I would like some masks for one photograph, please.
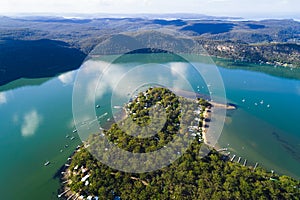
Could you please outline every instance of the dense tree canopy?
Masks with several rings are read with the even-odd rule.
[[[200,148],[203,144],[197,136],[186,152],[178,159],[167,167],[152,172],[144,173],[127,173],[115,170],[103,164],[93,157],[85,148],[81,148],[73,157],[72,161],[69,168],[69,185],[72,190],[85,196],[91,195],[97,196],[101,199],[112,199],[119,197],[122,199],[176,199],[180,200],[185,199],[300,199],[300,182],[289,177],[269,173],[259,167],[255,170],[237,163],[229,162],[225,156],[212,149],[208,156],[202,157]],[[190,134],[187,127],[182,128],[177,126],[183,119],[182,112],[185,105],[193,110],[200,107],[203,112],[203,106],[210,106],[204,100],[200,100],[195,105],[189,100],[184,100],[192,104],[181,103],[184,101],[182,97],[178,97],[168,90],[160,88],[154,88],[142,93],[127,106],[128,118],[135,119],[141,126],[149,123],[150,118],[149,116],[150,106],[160,104],[166,109],[167,118],[163,128],[154,136],[150,138],[140,138],[131,136],[125,133],[115,124],[108,130],[104,132],[110,140],[121,148],[125,149],[132,152],[147,152],[154,151],[162,147],[172,139],[175,133],[185,135]],[[94,134],[88,142],[91,144],[99,142],[99,135]],[[190,110],[186,110],[187,118],[194,116]],[[201,120],[198,125],[201,126]],[[133,127],[126,127],[129,129]]]

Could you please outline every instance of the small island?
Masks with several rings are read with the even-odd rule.
[[[91,145],[95,152],[98,148],[97,143],[101,142],[97,133],[93,134],[83,146],[79,147],[68,163],[62,178],[62,189],[58,197],[69,199],[111,199],[115,200],[128,199],[209,199],[300,199],[300,182],[288,176],[281,176],[267,171],[259,167],[255,168],[231,162],[228,156],[220,153],[204,143],[207,110],[212,106],[221,106],[217,104],[213,105],[204,99],[193,100],[176,95],[171,91],[165,88],[150,88],[146,91],[141,93],[125,106],[126,115],[120,122],[114,124],[102,133],[113,143],[120,148],[135,153],[145,153],[155,151],[165,147],[177,134],[181,134],[185,137],[192,137],[193,141],[185,153],[169,166],[147,173],[127,173],[110,168],[94,158],[84,146]],[[134,137],[125,133],[117,124],[121,123],[128,130],[136,128],[128,121],[133,121],[141,127],[155,121],[155,111],[152,117],[150,107],[161,106],[166,110],[166,121],[161,130],[151,137]],[[209,154],[203,157],[203,149],[209,150]],[[182,117],[184,109],[186,116]],[[145,131],[141,128],[141,134]],[[190,123],[181,122],[185,120]]]

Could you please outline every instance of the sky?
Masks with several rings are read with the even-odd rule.
[[[98,13],[111,13],[126,14],[149,13],[193,13],[220,16],[251,17],[275,17],[300,18],[300,0],[43,0],[0,0],[0,14],[34,13],[81,13],[85,14]]]

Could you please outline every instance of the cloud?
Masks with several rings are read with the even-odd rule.
[[[175,88],[179,89],[184,89],[186,90],[191,89],[191,86],[189,82],[189,78],[188,71],[189,65],[188,63],[178,62],[172,62],[174,63],[170,63],[170,66],[171,72],[173,76],[173,83],[172,87]]]
[[[63,13],[102,13],[100,12],[109,13],[129,13],[133,11],[138,11],[138,9],[144,8],[149,5],[152,0],[90,0],[86,1],[78,0],[52,0],[44,1],[41,5],[40,0],[12,0],[8,1],[0,1],[0,12],[7,13],[19,13],[32,12]]]
[[[70,72],[69,72],[59,75],[58,78],[63,84],[68,84],[66,85],[71,84],[72,84],[74,80],[75,74],[76,76],[76,71],[72,71]]]
[[[93,102],[94,99],[101,99],[106,92],[113,90],[114,95],[121,97],[125,97],[134,89],[146,83],[159,83],[169,87],[186,88],[188,85],[187,76],[188,64],[180,62],[175,62],[168,64],[168,67],[164,67],[159,65],[146,65],[136,66],[130,70],[122,65],[112,64],[102,61],[89,60],[84,64],[81,73],[83,77],[76,80],[81,82],[81,90],[84,92],[80,94],[78,98],[84,96],[86,97],[86,104]],[[170,73],[174,76],[169,77],[161,76],[162,72],[166,73]],[[161,73],[153,74],[153,71],[161,72]],[[148,77],[144,76],[148,73],[152,75]]]
[[[231,0],[210,0],[210,2],[229,2]]]
[[[40,124],[42,120],[42,118],[38,113],[36,110],[31,110],[31,111],[25,114],[23,119],[23,123],[21,127],[21,130],[22,136],[26,137],[34,135]]]
[[[86,1],[80,0],[47,0],[40,4],[40,0],[12,0],[6,1],[2,0],[0,3],[0,13],[78,13],[119,13],[117,14],[128,13],[132,14],[139,13],[197,13],[222,16],[226,15],[246,17],[251,14],[253,17],[257,14],[263,15],[270,18],[270,13],[280,17],[283,12],[287,15],[291,14],[296,15],[300,10],[300,0],[254,0],[250,1],[242,0],[208,0],[204,1],[196,0],[173,0],[172,2],[159,0],[90,0]]]
[[[99,61],[95,61],[89,60],[83,65],[82,72],[84,76],[80,82],[82,81],[83,85],[82,85],[86,92],[85,97],[86,95],[86,103],[90,103],[91,102],[96,98],[101,98],[105,93],[113,88],[119,81],[125,72],[124,71],[121,66],[108,63],[109,62]],[[84,84],[84,80],[83,79],[89,80],[88,81],[88,82]]]
[[[6,93],[2,92],[0,92],[0,104],[4,104],[7,103],[7,98]]]
[[[184,77],[188,76],[187,75],[188,64],[187,63],[179,62],[172,62],[174,63],[170,63],[170,68],[173,75],[173,76],[177,76],[179,75]]]

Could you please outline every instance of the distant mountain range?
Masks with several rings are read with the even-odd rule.
[[[40,13],[39,15],[35,14],[25,13],[20,13],[18,14],[13,16],[13,18],[32,19],[39,19],[43,18],[45,19],[54,18],[58,19],[59,18],[87,19],[108,18],[133,18],[154,19],[178,19],[187,20],[191,19],[206,20],[218,20],[216,19],[223,20],[227,19],[230,20],[240,20],[244,18],[239,17],[217,16],[211,16],[202,14],[192,13],[175,13],[155,14],[147,13],[131,14],[127,14],[105,13],[95,13],[91,14],[71,13],[64,14],[56,13],[58,14],[48,13]]]
[[[145,38],[150,42],[159,37],[159,34],[149,34],[149,31],[156,32],[161,29],[167,29],[189,37],[203,46],[209,55],[232,59],[235,63],[240,61],[247,62],[264,63],[296,67],[300,67],[300,22],[292,20],[269,20],[255,21],[243,20],[239,18],[214,17],[195,14],[179,14],[147,15],[140,14],[138,15],[97,15],[93,17],[85,15],[80,16],[80,18],[64,17],[31,16],[13,17],[0,17],[0,84],[4,84],[12,80],[22,77],[43,77],[51,74],[60,73],[72,69],[78,68],[86,56],[99,44],[103,45],[106,40],[117,35],[124,37],[126,36],[126,41],[134,41],[136,37]],[[40,57],[39,62],[31,58]],[[76,59],[72,59],[71,53],[74,54]],[[52,59],[49,63],[49,54]],[[160,38],[165,38],[162,34]],[[168,40],[165,40],[166,46]],[[66,57],[63,60],[61,56]],[[164,43],[163,39],[160,43]]]

